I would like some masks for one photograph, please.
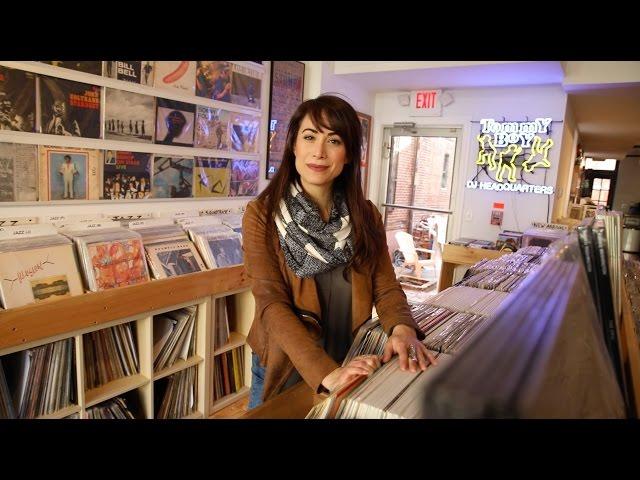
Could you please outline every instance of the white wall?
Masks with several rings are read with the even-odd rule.
[[[616,190],[614,196],[613,209],[626,211],[629,205],[633,203],[640,202],[640,190],[638,187],[638,181],[640,178],[640,159],[636,158],[623,158],[620,162],[617,178]]]
[[[560,147],[560,157],[553,206],[552,221],[567,216],[569,198],[571,191],[571,183],[577,149],[578,139],[578,134],[573,113],[571,107],[570,102],[567,101],[563,127],[562,143]]]
[[[371,115],[373,111],[374,101],[374,96],[360,86],[356,82],[346,79],[334,74],[334,66],[335,62],[321,61],[305,61],[305,73],[304,100],[314,98],[324,93],[339,94],[344,96],[347,101],[359,112]]]
[[[476,136],[480,129],[479,123],[471,123],[482,118],[506,119],[515,121],[545,117],[553,117],[551,138],[555,141],[549,156],[551,167],[546,173],[546,181],[542,182],[545,172],[540,169],[531,177],[532,183],[555,186],[556,182],[561,141],[567,96],[560,86],[460,89],[448,90],[455,100],[452,104],[443,108],[442,117],[410,117],[408,107],[399,106],[397,97],[401,92],[381,93],[376,95],[373,117],[373,133],[370,181],[370,197],[379,207],[383,195],[380,186],[385,174],[382,170],[382,135],[384,126],[390,126],[395,122],[415,121],[417,126],[462,127],[462,141],[460,147],[459,161],[454,167],[452,207],[453,212],[452,225],[449,230],[449,239],[461,236],[493,240],[502,229],[524,230],[534,221],[546,221],[548,208],[550,217],[553,198],[545,195],[473,190],[465,189],[465,183],[475,175]],[[492,202],[504,202],[505,210],[502,227],[490,225]]]

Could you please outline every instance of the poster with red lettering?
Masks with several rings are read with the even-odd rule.
[[[41,133],[92,138],[100,138],[100,131],[101,87],[69,80],[39,75],[41,120]]]

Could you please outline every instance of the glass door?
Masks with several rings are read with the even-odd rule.
[[[461,128],[427,128],[396,127],[384,129],[384,147],[386,175],[386,187],[381,194],[383,199],[385,226],[390,253],[392,260],[398,256],[398,244],[395,234],[399,232],[406,232],[412,235],[416,247],[433,250],[433,242],[446,243],[449,224],[453,177],[455,160],[458,153],[461,135]],[[428,254],[423,255],[418,250],[419,256],[429,258]]]

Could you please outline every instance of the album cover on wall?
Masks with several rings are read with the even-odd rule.
[[[195,141],[194,146],[197,148],[204,148],[222,150],[228,151],[230,149],[229,130],[229,112],[221,109],[217,109],[198,105],[196,112],[196,124]]]
[[[100,138],[100,125],[101,87],[53,77],[39,76],[41,119],[41,132],[48,134],[94,138]]]
[[[37,167],[38,160],[37,153],[37,145],[33,145],[14,143],[0,143],[0,202],[5,201],[36,201],[38,198],[38,190]]]
[[[104,63],[105,70],[104,75],[111,78],[136,83],[141,83],[141,73],[142,61],[105,61]]]
[[[196,172],[195,193],[195,197],[222,197],[229,196],[230,174],[231,159],[195,157]]]
[[[155,74],[155,61],[142,61],[141,65],[140,84],[148,86],[153,86],[154,82]]]
[[[261,105],[260,101],[261,95],[262,71],[245,66],[232,63],[232,87],[231,91],[232,103],[249,107],[260,109]]]
[[[157,97],[156,102],[157,106],[156,123],[156,138],[155,143],[167,145],[172,145],[193,147],[194,141],[194,125],[196,105]]]
[[[214,100],[232,103],[232,66],[230,62],[224,61],[198,61],[196,73],[196,95],[202,97]]]
[[[259,137],[259,118],[254,116],[240,113],[230,112],[230,134],[232,150],[247,153],[257,153]]]
[[[151,194],[151,154],[147,153],[124,151],[118,151],[108,150],[105,154],[103,173],[103,182],[102,186],[103,190],[101,197],[108,200],[131,199],[141,199],[150,198]]]
[[[0,130],[7,130],[31,132],[35,132],[36,97],[35,74],[2,66],[0,66]]]
[[[258,194],[258,184],[259,162],[255,160],[244,160],[232,159],[230,190],[230,196],[254,196]]]
[[[102,151],[93,149],[67,148],[48,146],[39,146],[39,194],[40,200],[48,200],[81,199],[88,200],[98,199],[100,194],[100,187],[99,178],[102,159]]]
[[[152,196],[155,198],[184,198],[193,196],[193,171],[194,159],[182,157],[165,157],[155,156],[153,160],[153,179]]]
[[[184,92],[195,95],[196,62],[190,61],[155,61],[154,83],[154,87],[158,88],[171,89],[176,88]]]
[[[155,97],[131,92],[107,88],[105,106],[105,139],[147,143],[153,143],[153,137],[155,125]]]
[[[45,61],[42,63],[46,63],[58,67],[70,69],[86,73],[97,75],[102,75],[102,61]]]

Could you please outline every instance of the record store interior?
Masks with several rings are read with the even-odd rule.
[[[0,61],[0,419],[51,419],[77,421],[92,419],[160,419],[211,420],[297,419],[307,421],[351,419],[638,419],[640,408],[640,62],[624,61]]]

